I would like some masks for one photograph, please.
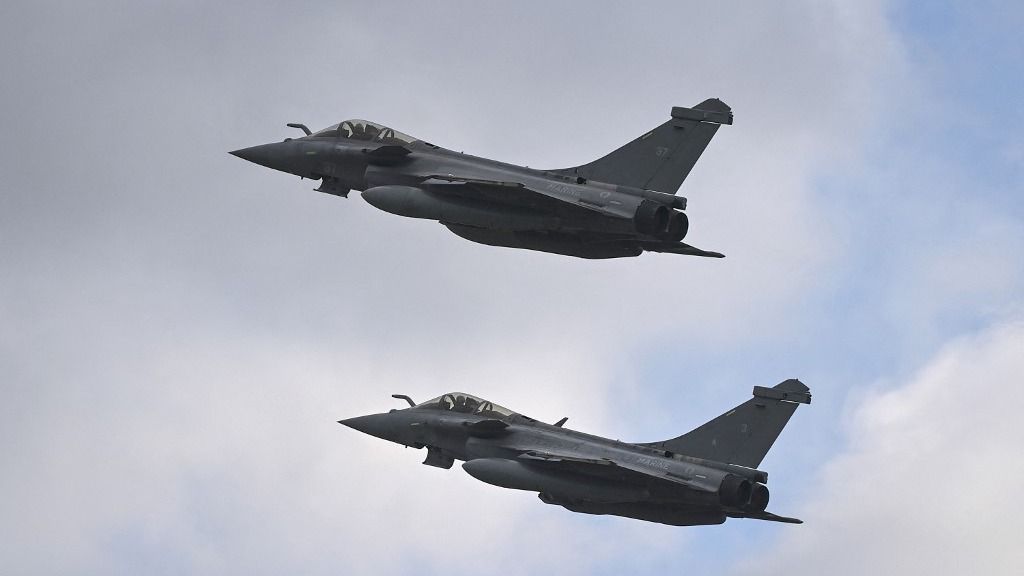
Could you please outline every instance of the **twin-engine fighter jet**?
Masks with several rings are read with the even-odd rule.
[[[576,512],[613,515],[678,526],[721,524],[728,518],[749,518],[799,524],[800,520],[766,512],[769,496],[766,473],[757,468],[800,403],[810,404],[809,388],[792,378],[772,388],[754,387],[753,398],[690,432],[671,440],[642,444],[625,443],[564,428],[565,418],[551,426],[466,393],[450,393],[417,405],[406,395],[393,395],[408,402],[410,408],[338,421],[356,430],[403,445],[428,449],[424,464],[448,469],[458,458],[466,472],[484,482],[506,488],[538,492],[541,500]]]
[[[313,133],[304,124],[287,124],[306,132],[304,137],[237,150],[230,154],[267,167],[321,181],[317,191],[344,197],[353,189],[361,191],[363,199],[377,208],[398,215],[439,221],[457,235],[480,244],[528,249],[592,259],[637,256],[646,251],[722,258],[720,253],[702,250],[682,242],[689,228],[685,198],[674,195],[722,123],[732,124],[732,110],[719,99],[709,99],[692,108],[673,107],[670,120],[594,162],[566,169],[537,170],[455,152],[406,135],[390,128],[363,120],[348,120]],[[545,133],[544,138],[563,137],[557,129]]]

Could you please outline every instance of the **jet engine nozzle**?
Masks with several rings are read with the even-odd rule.
[[[637,231],[643,234],[656,234],[665,230],[669,223],[670,214],[668,207],[663,204],[647,199],[640,203],[634,216],[634,223]]]
[[[667,227],[665,231],[665,238],[670,241],[677,242],[682,241],[685,237],[688,231],[689,223],[687,215],[683,212],[673,211],[668,221]]]
[[[751,481],[736,475],[730,474],[725,476],[719,488],[719,498],[721,503],[726,506],[737,507],[745,506],[751,500],[752,486]]]
[[[767,507],[769,500],[769,488],[763,484],[758,483],[753,485],[748,508],[758,511],[764,511]]]

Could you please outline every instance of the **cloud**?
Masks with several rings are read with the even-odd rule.
[[[207,572],[482,573],[516,570],[573,573],[670,568],[749,524],[707,531],[681,531],[620,519],[578,516],[541,504],[531,495],[481,485],[462,473],[419,466],[423,454],[360,436],[333,423],[339,417],[387,409],[394,391],[422,399],[452,388],[473,392],[547,421],[567,415],[575,428],[627,439],[655,415],[672,419],[670,435],[736,401],[735,381],[771,384],[747,351],[793,341],[808,324],[842,322],[805,303],[816,296],[830,263],[852,252],[827,219],[815,183],[838,162],[856,164],[885,95],[906,85],[900,51],[880,4],[792,2],[762,8],[703,3],[683,8],[586,5],[353,7],[331,3],[279,8],[156,4],[114,17],[97,8],[21,6],[2,26],[5,119],[0,255],[5,281],[0,284],[0,450],[7,460],[0,482],[0,539],[7,544],[0,571],[16,573]],[[286,136],[285,121],[325,125],[350,115],[369,117],[455,149],[527,164],[568,165],[596,158],[664,120],[671,105],[692,105],[719,95],[736,109],[737,124],[722,129],[681,192],[690,198],[693,243],[729,254],[723,262],[654,255],[616,262],[592,262],[472,245],[433,223],[397,219],[364,204],[312,193],[312,184],[243,164],[225,151]],[[657,357],[674,385],[652,404],[644,363]],[[712,361],[740,371],[729,385],[691,380]],[[1014,286],[995,261],[986,266],[1006,292]],[[818,355],[826,339],[805,338],[807,357]],[[821,398],[831,383],[809,382]],[[952,293],[993,294],[968,286]]]
[[[815,480],[813,489],[804,496],[804,525],[787,532],[767,553],[749,561],[741,573],[774,574],[960,573],[1019,574],[1024,567],[1024,553],[1018,544],[1024,521],[1012,502],[1024,481],[1024,465],[1018,456],[1024,437],[1017,414],[1024,398],[1021,376],[1024,372],[1024,321],[1002,323],[949,343],[905,383],[854,391],[855,405],[847,423],[849,447],[829,462]]]
[[[433,392],[446,386],[417,381],[418,374],[446,374],[440,363],[414,361],[402,368],[373,346],[356,344],[339,355],[323,342],[298,345],[286,338],[233,336],[228,339],[207,338],[147,349],[118,342],[105,353],[117,354],[118,362],[102,371],[107,384],[93,380],[84,364],[76,363],[86,380],[77,380],[59,368],[34,368],[35,376],[62,386],[20,391],[17,412],[4,407],[5,456],[18,464],[0,479],[4,517],[19,521],[0,524],[0,534],[15,553],[4,558],[6,570],[21,573],[97,573],[122,572],[276,573],[287,569],[318,573],[404,573],[414,564],[423,573],[459,571],[449,563],[475,553],[485,558],[488,566],[563,566],[566,573],[587,573],[589,565],[614,557],[620,548],[597,545],[614,534],[622,546],[640,543],[640,530],[607,525],[588,528],[582,519],[540,503],[533,494],[506,492],[479,483],[458,470],[444,471],[419,465],[424,454],[360,435],[335,423],[337,418],[383,410],[399,404],[386,396],[390,391],[405,391],[425,400],[419,388]],[[480,381],[483,390],[500,385],[513,405],[532,406],[543,412],[547,404],[572,406],[560,381],[566,371],[583,380],[599,378],[583,354],[545,354],[538,349],[528,364],[504,366],[498,375],[483,360],[457,373]],[[573,560],[580,550],[600,547],[584,563]],[[593,398],[582,397],[577,409],[589,413]],[[101,328],[93,336],[99,342],[110,336]],[[459,563],[468,572],[489,571]],[[513,383],[523,383],[522,392],[514,394]],[[556,537],[563,547],[545,545]],[[89,357],[105,346],[90,347]]]

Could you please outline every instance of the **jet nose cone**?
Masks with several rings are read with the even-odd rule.
[[[388,424],[386,414],[374,414],[372,415],[360,416],[337,421],[339,423],[361,432],[383,439],[390,440],[389,433],[391,427]]]
[[[268,166],[270,159],[270,155],[266,145],[255,146],[231,151],[230,154],[248,161],[264,166]]]
[[[307,178],[319,179],[321,176],[313,172],[330,160],[329,155],[330,150],[322,143],[287,140],[287,141],[264,144],[232,151],[229,153],[235,156],[265,167]]]

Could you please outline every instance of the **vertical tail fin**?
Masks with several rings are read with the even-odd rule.
[[[685,455],[753,468],[757,468],[787,423],[799,404],[809,404],[811,399],[809,388],[796,379],[789,379],[771,388],[756,386],[753,390],[753,398],[688,433],[673,439],[646,445]]]
[[[708,99],[693,108],[673,107],[670,120],[609,154],[591,163],[557,171],[562,173],[608,183],[653,190],[674,194],[687,176],[721,124],[732,124],[733,116],[730,107],[718,99]]]

